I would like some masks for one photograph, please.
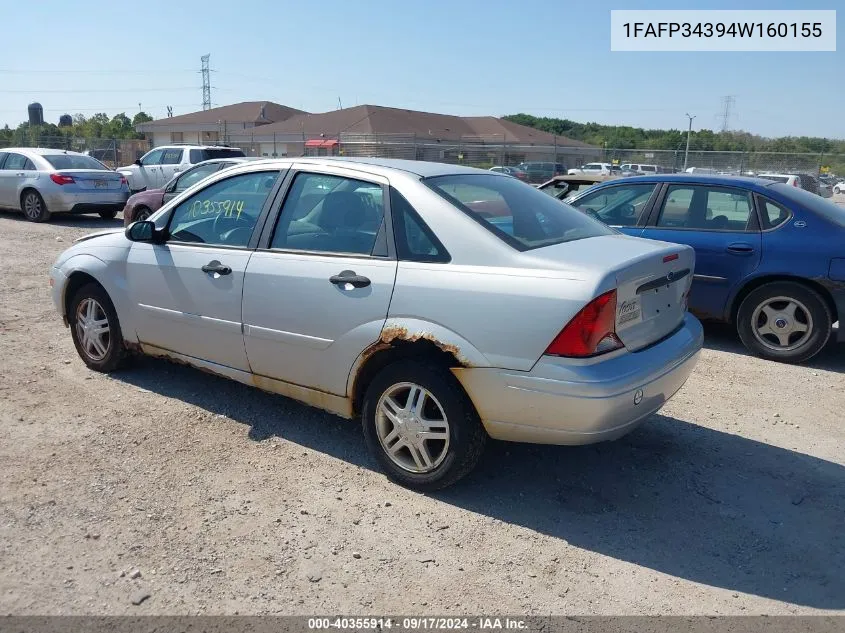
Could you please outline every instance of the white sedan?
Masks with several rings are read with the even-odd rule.
[[[418,490],[431,490],[451,484],[475,467],[487,438],[543,443],[582,444],[622,437],[655,412],[683,385],[695,365],[702,343],[702,326],[686,312],[686,297],[693,277],[694,251],[689,247],[628,237],[518,180],[492,172],[426,162],[359,159],[304,158],[251,162],[217,173],[186,190],[151,217],[119,231],[85,237],[59,256],[51,270],[52,297],[86,366],[107,373],[119,368],[131,351],[170,358],[316,406],[346,418],[361,418],[368,446],[391,479]]]
[[[840,181],[833,186],[832,191],[835,195],[841,194],[845,194],[845,181]]]

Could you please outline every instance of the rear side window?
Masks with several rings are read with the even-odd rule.
[[[671,185],[667,191],[657,224],[659,227],[704,230],[745,231],[750,229],[751,209],[751,196],[749,192],[731,188],[689,185]]]
[[[462,174],[429,178],[422,182],[512,247],[522,251],[559,243],[615,233],[610,228],[567,205],[515,179],[491,175]]]
[[[759,206],[762,212],[763,228],[768,229],[774,228],[784,223],[791,216],[790,212],[787,208],[768,199],[758,197]]]
[[[398,259],[404,261],[435,262],[450,262],[450,256],[431,230],[425,224],[413,208],[399,192],[391,187],[390,193],[391,215],[393,222],[394,233]]]
[[[4,168],[6,170],[24,170],[27,159],[26,157],[20,154],[13,153],[9,153],[6,160]]]
[[[192,164],[212,159],[229,158],[238,158],[245,157],[245,154],[242,150],[234,148],[208,148],[204,149],[191,149],[189,153],[189,160]]]
[[[89,156],[81,155],[61,154],[55,155],[44,155],[43,158],[58,170],[86,169],[111,171],[107,167],[94,158]]]

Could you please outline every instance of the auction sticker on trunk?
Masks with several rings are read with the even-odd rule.
[[[640,301],[640,297],[636,297],[622,301],[618,306],[616,321],[619,326],[626,324],[637,323],[642,320],[642,315]]]

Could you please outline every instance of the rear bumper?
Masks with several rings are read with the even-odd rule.
[[[461,368],[453,370],[474,403],[489,435],[497,439],[522,442],[577,445],[615,439],[629,432],[657,410],[682,387],[696,364],[703,341],[703,329],[696,318],[688,314],[679,330],[659,343],[636,353],[625,353],[607,360],[578,361],[545,356],[528,372],[488,368]]]
[[[41,192],[47,207],[51,212],[92,213],[104,210],[122,210],[129,196],[128,190],[124,191],[96,191],[79,193],[57,192]]]

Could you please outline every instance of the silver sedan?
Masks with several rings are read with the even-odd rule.
[[[485,171],[434,163],[372,159],[303,158],[252,162],[217,173],[186,190],[150,218],[119,231],[87,236],[63,253],[50,270],[53,299],[84,362],[94,371],[113,372],[132,351],[169,358],[305,402],[346,418],[361,418],[367,445],[391,479],[420,491],[452,484],[476,465],[487,437],[536,443],[583,444],[622,437],[654,413],[683,385],[695,365],[702,343],[702,326],[685,311],[695,253],[690,247],[624,236],[517,179]]]
[[[123,208],[129,196],[129,190],[125,177],[109,168],[90,156],[70,151],[40,148],[0,148],[0,208],[20,209],[29,221],[42,222],[49,220],[52,213],[97,213],[105,219],[112,219]]]

